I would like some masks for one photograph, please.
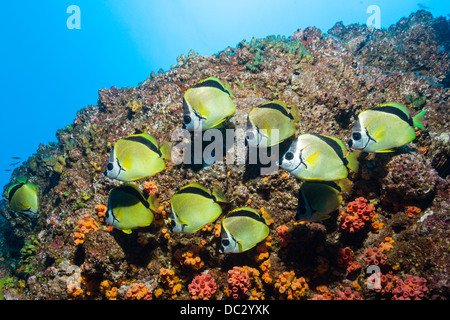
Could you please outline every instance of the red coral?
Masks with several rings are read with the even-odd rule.
[[[233,269],[228,271],[228,290],[231,295],[233,299],[242,299],[247,297],[249,289],[250,283],[250,278],[247,272],[243,268],[235,267]]]
[[[394,287],[394,283],[398,280],[398,277],[390,274],[383,274],[380,272],[376,273],[373,273],[367,280],[367,285],[371,284],[373,290],[382,294],[390,293]]]
[[[289,229],[286,225],[282,225],[277,228],[277,235],[280,239],[282,247],[283,246],[287,246],[289,242],[290,242],[292,238],[292,234],[290,233]]]
[[[344,291],[338,290],[336,290],[336,297],[333,299],[336,300],[362,300],[358,292],[353,292],[351,288],[350,287],[346,287],[345,286]]]
[[[421,300],[425,295],[428,291],[428,289],[425,285],[427,281],[426,279],[417,276],[407,275],[405,280],[398,279],[396,283],[396,287],[392,291],[393,296],[391,300]]]
[[[366,262],[370,265],[377,265],[375,266],[381,265],[385,265],[386,263],[386,259],[387,259],[386,255],[382,253],[383,251],[382,249],[377,247],[372,247],[374,248],[368,248],[365,252],[364,257],[364,261]]]
[[[195,300],[199,299],[208,300],[216,293],[217,287],[216,283],[213,277],[208,273],[206,273],[201,275],[197,275],[188,286],[189,291],[192,299]]]
[[[342,268],[346,268],[347,272],[350,273],[360,268],[361,268],[361,266],[357,261],[353,259],[354,255],[352,250],[348,247],[344,248],[340,248],[338,251],[338,257],[337,262],[339,267]]]
[[[340,228],[344,231],[351,233],[354,233],[360,230],[364,227],[366,222],[370,220],[374,215],[375,207],[367,203],[368,202],[364,197],[360,197],[347,204],[346,212],[341,212]]]

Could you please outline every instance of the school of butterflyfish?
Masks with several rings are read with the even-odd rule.
[[[362,111],[356,119],[352,133],[347,145],[336,137],[315,133],[307,133],[295,137],[297,116],[295,112],[281,101],[275,100],[253,107],[248,114],[245,143],[248,147],[265,148],[271,147],[289,139],[293,140],[288,149],[277,162],[280,167],[302,180],[298,196],[298,206],[294,220],[312,222],[329,218],[331,213],[337,210],[342,201],[341,192],[349,192],[352,184],[347,178],[349,171],[358,172],[357,150],[375,153],[391,152],[415,139],[414,126],[423,129],[422,119],[425,110],[411,118],[405,106],[398,103],[384,103]],[[129,182],[156,175],[165,169],[166,161],[170,161],[171,148],[168,142],[159,147],[155,138],[145,132],[122,138],[115,143],[111,151],[104,176],[126,182],[110,191],[105,221],[125,233],[131,233],[133,229],[150,226],[159,202],[153,195],[147,197],[135,186]],[[220,128],[234,113],[236,109],[230,90],[217,77],[210,77],[199,82],[185,92],[183,99],[183,128],[190,131]],[[214,187],[211,191],[196,182],[180,187],[171,199],[170,232],[194,233],[206,225],[215,221],[222,215],[222,205],[227,202],[226,196],[220,188]],[[240,207],[225,213],[222,220],[220,253],[243,252],[254,247],[269,235],[269,228],[263,216],[252,207]],[[7,192],[9,207],[18,213],[31,214],[38,212],[39,202],[37,188],[24,177],[20,177],[17,184],[12,185]],[[348,152],[347,146],[357,151]]]

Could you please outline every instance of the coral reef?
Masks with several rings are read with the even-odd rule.
[[[20,214],[11,210],[4,200],[0,205],[0,292],[4,299],[204,299],[365,299],[450,299],[448,276],[450,237],[449,122],[449,20],[422,10],[402,19],[387,29],[373,29],[366,26],[337,24],[326,33],[313,27],[296,30],[290,37],[273,36],[241,42],[212,56],[201,56],[192,51],[187,55],[180,55],[171,70],[151,73],[148,79],[134,87],[99,89],[97,104],[80,109],[72,123],[57,131],[57,142],[41,145],[23,164],[15,169],[10,182],[3,190],[3,200],[7,199],[7,190],[21,175],[38,186],[40,208],[37,214]],[[297,135],[310,132],[332,135],[346,142],[351,134],[357,115],[368,107],[391,101],[404,104],[413,115],[425,109],[424,129],[416,130],[416,140],[390,153],[359,154],[360,171],[349,175],[352,190],[342,193],[342,205],[328,219],[316,222],[294,222],[302,181],[282,169],[263,177],[251,165],[223,162],[200,168],[166,161],[166,168],[156,175],[132,182],[146,195],[155,197],[158,202],[153,223],[128,235],[105,223],[109,191],[122,183],[103,176],[112,147],[117,140],[132,134],[149,132],[161,146],[182,126],[183,94],[197,82],[211,76],[218,77],[231,92],[236,111],[223,128],[245,128],[248,112],[259,104],[276,99],[284,102],[293,111],[298,110]],[[247,206],[260,211],[270,229],[269,238],[246,252],[234,254],[220,254],[222,217],[193,234],[170,233],[170,199],[179,188],[195,181],[211,191],[216,184],[223,189],[228,201],[222,205],[223,215],[236,208]],[[280,152],[288,147],[282,142]]]

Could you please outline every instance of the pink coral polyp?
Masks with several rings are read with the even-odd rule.
[[[192,299],[195,300],[200,299],[207,300],[214,296],[216,292],[217,288],[216,282],[209,273],[205,273],[207,274],[197,275],[188,286],[189,291]]]

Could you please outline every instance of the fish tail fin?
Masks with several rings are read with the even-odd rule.
[[[25,176],[20,176],[16,178],[17,182],[22,183],[26,184],[25,183],[27,182],[27,177]]]
[[[360,153],[359,151],[355,151],[346,156],[346,158],[348,161],[347,167],[354,172],[358,172],[359,168],[359,164],[358,157]]]
[[[212,194],[216,199],[217,202],[221,202],[224,203],[228,202],[224,193],[221,187],[217,185],[214,185],[213,189]]]
[[[154,195],[150,194],[147,200],[149,204],[149,206],[152,211],[157,211],[160,205],[159,202],[158,198]]]
[[[424,114],[426,113],[426,110],[424,110],[422,111],[413,117],[412,116],[413,122],[414,127],[421,128],[419,129],[424,129],[423,122],[422,124]]]
[[[170,142],[166,142],[160,147],[161,157],[167,160],[172,160],[171,154],[172,150],[171,144]]]
[[[341,179],[337,181],[336,180],[336,184],[341,188],[341,192],[350,192],[352,188],[353,184],[348,178],[343,178],[345,179]]]

